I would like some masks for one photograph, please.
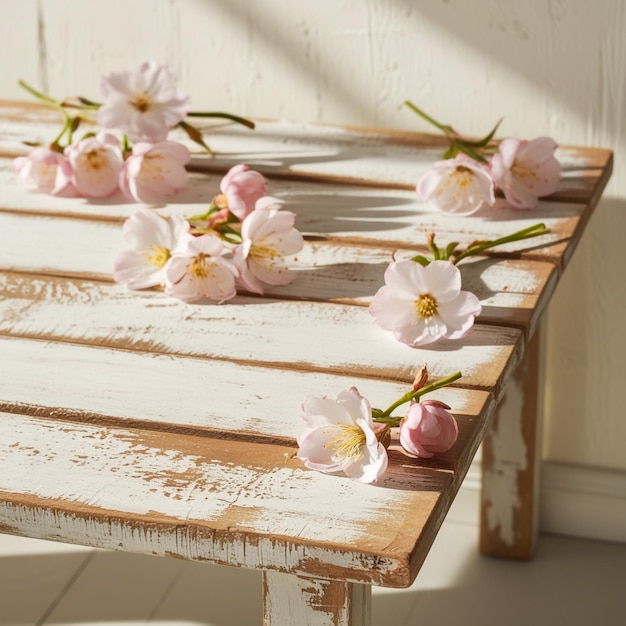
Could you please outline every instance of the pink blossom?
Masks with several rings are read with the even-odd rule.
[[[125,132],[133,142],[148,141],[157,142],[165,140],[170,129],[184,119],[190,108],[190,97],[176,92],[174,75],[166,66],[153,62],[145,62],[140,67],[137,74],[128,71],[112,72],[103,76],[101,80],[101,88],[105,101],[98,113],[98,122],[106,128],[118,128]]]
[[[81,195],[88,197],[107,197],[116,191],[118,187],[118,179],[124,163],[120,142],[115,136],[107,132],[102,132],[94,136],[83,139],[65,149],[69,165],[62,173],[66,184],[72,183]]]
[[[477,161],[460,152],[455,158],[438,162],[418,180],[417,191],[422,200],[431,203],[443,212],[461,215],[469,215],[480,209],[485,204],[492,206],[495,202],[494,183],[487,168]]]
[[[74,177],[73,169],[67,156],[64,156],[63,160],[59,162],[56,175],[55,186],[51,193],[56,196],[67,197],[78,197],[83,196],[73,183]]]
[[[381,476],[387,468],[388,460],[386,449],[378,440],[375,433],[370,403],[354,386],[338,395],[336,400],[320,395],[308,395],[303,404],[303,417],[306,427],[304,431],[298,438],[299,451],[297,456],[303,461],[306,467],[326,473],[344,472],[348,477],[363,483],[371,483]]]
[[[385,273],[385,285],[378,290],[369,307],[370,313],[381,328],[392,331],[397,340],[414,347],[430,344],[442,338],[456,339],[462,337],[469,331],[481,309],[478,298],[470,292],[461,291],[461,276],[457,267],[449,261],[434,261],[425,267],[411,260],[390,263]]]
[[[127,197],[146,204],[157,203],[167,196],[172,196],[187,186],[188,176],[185,166],[190,160],[189,150],[182,144],[171,141],[165,141],[156,144],[144,143],[138,143],[134,145],[131,156],[125,162],[119,181],[120,188]]]
[[[222,257],[223,244],[219,237],[209,234],[196,237],[188,233],[183,233],[173,254],[165,269],[166,286],[165,290],[167,294],[185,301],[189,302],[202,298],[207,298],[220,302],[230,299],[236,295],[235,280],[239,272],[233,263]]]
[[[560,181],[560,165],[554,155],[557,145],[553,138],[541,137],[528,141],[515,138],[509,138],[502,141],[499,146],[499,151],[492,158],[490,165],[491,173],[496,184],[503,192],[507,201],[514,207],[522,209],[534,209],[538,204],[538,198],[551,194],[558,190]]]
[[[40,147],[34,149],[26,156],[19,157],[14,160],[14,165],[19,181],[25,188],[40,192],[52,193],[55,188],[57,172],[59,165],[64,158],[63,154],[48,148]]]
[[[218,198],[218,206],[223,208],[220,202],[224,202],[228,209],[237,217],[242,220],[255,209],[256,201],[266,194],[266,180],[259,172],[252,170],[245,164],[240,164],[230,169],[220,182],[220,186],[223,196]]]
[[[284,285],[292,281],[295,277],[288,267],[285,257],[299,252],[303,246],[303,238],[299,231],[294,228],[295,215],[291,212],[272,208],[278,201],[270,197],[264,197],[257,201],[257,208],[243,220],[241,234],[244,242],[233,249],[234,261],[240,272],[240,280],[245,288],[256,293],[263,294],[263,284],[274,285]]]
[[[430,458],[436,453],[444,452],[450,449],[458,437],[458,426],[454,417],[447,411],[450,407],[441,402],[433,400],[425,400],[418,403],[413,403],[408,410],[407,414],[400,424],[400,442],[404,450],[411,454],[424,458]]]
[[[123,227],[123,233],[124,237],[131,247],[117,256],[114,263],[114,277],[117,282],[124,284],[131,289],[140,289],[165,284],[165,268],[175,246],[181,235],[189,230],[189,223],[181,216],[175,215],[165,218],[151,210],[143,208],[139,210],[126,220]]]

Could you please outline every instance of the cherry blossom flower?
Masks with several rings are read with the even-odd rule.
[[[57,185],[72,183],[80,194],[86,197],[107,197],[117,190],[119,176],[124,163],[120,142],[113,134],[106,132],[101,132],[94,136],[88,137],[75,144],[68,146],[65,150],[69,164],[65,169],[59,171],[60,177],[64,179],[63,183],[57,178]]]
[[[125,221],[123,228],[124,237],[131,247],[117,256],[114,263],[114,277],[117,282],[124,284],[131,289],[141,289],[158,285],[165,286],[165,267],[181,234],[189,230],[189,223],[179,215],[173,215],[166,218],[160,216],[153,211],[145,208],[139,210]]]
[[[74,177],[73,169],[67,156],[65,156],[59,163],[57,169],[54,189],[51,192],[52,195],[64,197],[78,197],[82,196],[81,192],[76,188],[73,181]]]
[[[463,336],[469,331],[481,309],[478,298],[470,292],[461,291],[461,276],[457,267],[449,261],[434,261],[425,267],[411,260],[390,263],[385,273],[385,285],[378,290],[369,307],[370,313],[381,328],[392,331],[397,340],[414,347],[430,344],[442,338],[457,339]]]
[[[495,202],[494,183],[487,168],[479,162],[460,152],[456,157],[438,162],[419,179],[417,186],[417,191],[422,200],[431,203],[443,212],[461,215],[469,215],[480,209],[485,204],[492,206]]]
[[[190,97],[176,92],[174,75],[166,66],[153,62],[145,62],[140,67],[137,74],[128,71],[112,72],[103,76],[101,82],[101,88],[105,101],[98,113],[98,122],[106,128],[118,128],[124,131],[133,142],[149,141],[156,142],[165,140],[170,129],[185,118],[190,108]]]
[[[492,158],[490,165],[491,173],[496,184],[503,192],[508,203],[517,208],[524,209],[532,209],[537,207],[538,198],[551,194],[558,190],[560,179],[560,165],[554,155],[557,144],[553,139],[546,137],[541,137],[528,141],[515,138],[509,138],[502,141],[499,146],[499,151]]]
[[[120,188],[125,195],[131,199],[148,204],[158,203],[164,197],[174,195],[187,186],[188,176],[185,166],[190,160],[189,150],[182,144],[171,141],[165,141],[155,144],[141,142],[134,145],[131,156],[126,159],[119,181]]]
[[[404,450],[411,454],[424,458],[430,458],[436,453],[444,452],[450,449],[458,437],[458,426],[454,417],[448,412],[449,406],[439,401],[433,400],[424,400],[418,403],[412,403],[405,417],[400,424],[400,442]]]
[[[306,467],[326,473],[344,472],[348,477],[363,483],[371,483],[383,474],[387,467],[388,459],[385,446],[377,440],[369,401],[359,393],[355,386],[338,394],[336,401],[325,396],[310,394],[305,400],[302,407],[306,428],[298,438],[299,451],[297,456],[303,461]]]
[[[222,179],[220,183],[221,195],[216,197],[216,203],[221,209],[226,207],[237,217],[243,221],[247,215],[255,209],[256,202],[266,194],[266,180],[259,172],[252,170],[245,164],[233,166]]]
[[[165,269],[166,286],[165,290],[167,294],[185,301],[190,302],[202,298],[207,298],[220,302],[230,299],[236,295],[235,279],[238,275],[238,271],[232,262],[222,257],[223,244],[218,236],[208,234],[196,237],[188,233],[183,233]]]
[[[281,202],[271,197],[264,197],[256,202],[257,208],[244,219],[241,230],[243,242],[234,248],[233,253],[234,261],[240,272],[240,280],[245,288],[256,293],[263,294],[263,284],[274,285],[282,285],[290,283],[296,276],[287,265],[285,256],[296,254],[303,248],[303,237],[294,226],[295,216],[292,212],[279,210],[275,207]]]
[[[63,154],[48,148],[38,147],[33,150],[26,156],[19,157],[14,160],[14,167],[17,173],[18,180],[25,188],[40,192],[50,193],[54,190],[58,166],[64,158]]]

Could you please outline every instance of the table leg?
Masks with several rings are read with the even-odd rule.
[[[273,571],[263,571],[264,610],[264,626],[292,626],[300,624],[310,626],[371,626],[371,586],[367,584],[349,583],[344,581],[305,577]]]
[[[494,420],[483,442],[480,551],[487,555],[517,559],[529,559],[533,556],[538,530],[539,471],[541,458],[542,394],[542,328],[535,332],[528,345],[524,357],[498,406]]]

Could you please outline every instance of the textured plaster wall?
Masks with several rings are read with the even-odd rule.
[[[566,273],[551,306],[548,324],[545,453],[552,460],[626,470],[626,413],[621,395],[626,377],[625,288],[622,239],[626,234],[626,170],[622,164],[626,151],[626,3],[619,0],[262,0],[0,0],[0,97],[24,97],[14,83],[20,77],[58,97],[79,94],[96,98],[101,72],[134,67],[147,58],[165,61],[179,74],[181,88],[192,94],[195,109],[221,109],[253,116],[426,130],[430,129],[400,104],[408,98],[465,133],[482,134],[502,115],[501,134],[529,137],[548,134],[561,143],[610,147],[616,151],[614,176],[575,259]]]

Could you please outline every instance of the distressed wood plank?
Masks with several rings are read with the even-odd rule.
[[[534,239],[507,244],[488,252],[488,256],[516,255],[528,259],[544,260],[557,264],[568,262],[584,225],[590,215],[585,204],[542,201],[535,211],[522,211],[507,207],[500,200],[496,210],[482,210],[470,217],[462,218],[441,213],[420,202],[413,192],[291,181],[271,181],[269,192],[285,201],[285,208],[296,212],[296,227],[309,239],[345,244],[382,247],[393,249],[425,250],[426,232],[435,232],[440,246],[456,240],[462,249],[477,240],[496,239],[540,222],[550,229],[550,233]],[[118,229],[123,219],[133,214],[141,205],[130,203],[119,192],[110,198],[96,201],[79,198],[57,198],[45,194],[29,193],[17,184],[5,161],[5,169],[0,171],[0,217],[2,221],[21,218],[28,221],[1,228],[15,230],[16,236],[29,234],[35,238],[36,223],[40,223],[47,233],[53,223],[39,220],[73,216],[117,223]],[[205,212],[212,197],[218,192],[219,175],[208,179],[202,174],[192,175],[189,187],[158,209],[164,215],[175,213],[187,216]],[[72,237],[68,229],[67,240]]]
[[[116,256],[125,247],[119,223],[47,216],[33,216],[0,212],[0,239],[0,268],[25,272],[37,272],[111,280],[113,263]],[[278,297],[329,299],[352,303],[367,304],[384,281],[384,271],[393,258],[409,258],[419,250],[403,250],[395,254],[389,249],[308,242],[293,264],[298,273],[297,281],[285,287],[267,287],[268,295]],[[464,286],[476,294],[484,308],[481,321],[503,323],[519,326],[532,326],[543,309],[542,302],[557,285],[551,265],[533,260],[514,261],[492,257],[476,257],[460,264]],[[48,253],[48,245],[63,247],[64,255]]]
[[[83,424],[3,413],[0,422],[0,528],[5,532],[76,543],[264,569],[403,587],[412,582],[452,499],[455,480],[451,471],[430,470],[415,459],[393,457],[390,471],[374,486],[304,470],[291,447],[201,436]],[[478,439],[479,431],[471,426],[474,418],[462,418],[463,438]],[[484,407],[475,420],[485,421]],[[470,442],[461,440],[459,450]]]
[[[493,323],[523,328],[531,332],[555,288],[557,275],[553,266],[547,263],[496,259],[474,258],[460,266],[464,288],[477,296],[483,307],[477,321],[487,324]],[[296,280],[288,286],[269,286],[266,299],[276,298],[321,301],[367,306],[384,282],[384,272],[390,259],[387,253],[369,249],[341,248],[313,244],[307,245],[299,257]],[[26,310],[37,309],[50,301],[52,307],[69,306],[73,293],[81,307],[94,298],[114,300],[108,306],[118,306],[123,302],[131,302],[133,307],[139,306],[134,300],[142,301],[145,307],[161,307],[165,310],[179,302],[155,291],[129,291],[109,283],[50,275],[40,276],[5,271],[0,277],[0,294],[6,301],[0,304],[0,309],[6,312],[5,329],[9,329],[17,319],[17,310],[25,317],[20,319],[20,326],[27,321]],[[240,296],[226,305],[264,302],[262,300]],[[189,311],[197,311],[199,305],[179,305]],[[95,262],[100,262],[100,255],[94,250]]]
[[[0,349],[11,369],[0,380],[0,405],[3,410],[53,416],[66,420],[116,421],[123,420],[134,425],[153,422],[166,429],[216,430],[229,434],[254,434],[294,441],[301,429],[300,408],[303,400],[311,392],[335,397],[340,391],[354,385],[377,406],[387,406],[408,390],[413,378],[408,376],[405,384],[361,377],[347,372],[342,374],[299,371],[161,354],[152,354],[52,342],[0,337]],[[475,398],[471,389],[445,388],[436,395],[462,414],[471,409]]]
[[[333,372],[348,375],[410,381],[420,364],[427,363],[433,377],[450,375],[452,367],[463,372],[462,385],[493,389],[496,395],[521,353],[521,335],[520,330],[476,324],[462,340],[443,340],[430,347],[412,348],[398,341],[374,324],[366,308],[347,305],[237,297],[225,305],[209,304],[187,304],[153,291],[131,292],[120,286],[52,279],[31,280],[18,275],[0,275],[0,333],[53,341],[67,341],[121,349],[222,359],[235,363],[267,364],[286,369]],[[312,335],[323,341],[311,342]]]
[[[336,126],[280,121],[258,121],[255,132],[235,125],[211,121],[197,122],[205,131],[217,158],[211,159],[201,154],[194,157],[192,166],[206,171],[224,171],[236,163],[245,162],[268,175],[289,175],[308,179],[413,189],[421,174],[442,157],[446,144],[441,136],[394,130]],[[552,198],[562,201],[590,202],[606,184],[611,166],[611,151],[596,148],[563,147],[556,153],[565,171],[561,188]],[[0,127],[8,129],[0,135],[0,153],[10,156],[27,153],[28,148],[21,143],[26,138],[49,143],[59,130],[58,114],[30,103],[0,102]],[[170,137],[189,145],[192,151],[198,152],[198,146],[191,143],[183,132],[175,131]]]

